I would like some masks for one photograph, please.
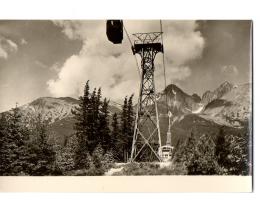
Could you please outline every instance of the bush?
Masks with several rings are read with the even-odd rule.
[[[187,167],[188,171],[188,175],[215,175],[220,173],[220,168],[218,164],[217,160],[215,156],[215,144],[212,139],[208,136],[204,135],[202,135],[198,140],[196,144],[194,153],[191,158],[191,159],[188,163]]]
[[[248,141],[247,143],[248,138],[244,138],[240,136],[227,135],[229,136],[225,136],[222,140],[223,140],[222,144],[218,144],[216,154],[217,159],[219,164],[223,169],[222,174],[225,175],[248,175],[249,173],[250,165],[249,154],[248,149],[250,148],[248,145]]]
[[[220,173],[221,169],[222,168],[218,165],[217,160],[215,154],[215,145],[213,141],[210,136],[204,135],[200,136],[202,137],[196,138],[192,133],[191,135],[186,141],[183,146],[180,147],[175,154],[174,161],[173,160],[174,164],[175,171],[177,174],[188,175],[215,175]]]
[[[106,154],[100,144],[94,150],[92,155],[88,154],[85,161],[84,162],[86,163],[85,168],[74,170],[76,169],[71,168],[71,167],[64,171],[64,175],[77,176],[99,176],[104,175],[104,173],[114,165],[114,161],[113,154],[112,155],[111,151],[107,151]],[[64,167],[68,166],[65,163]]]
[[[113,174],[114,176],[123,175],[133,176],[148,175],[176,175],[175,171],[173,167],[161,168],[160,169],[160,165],[156,163],[130,163],[125,165],[124,165],[123,169],[119,172],[117,172]]]

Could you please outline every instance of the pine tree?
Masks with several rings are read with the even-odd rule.
[[[3,175],[15,175],[24,174],[25,171],[27,167],[26,154],[27,156],[26,142],[28,139],[28,132],[22,121],[22,116],[20,112],[20,110],[16,105],[16,107],[12,109],[10,113],[5,116],[2,119],[3,124],[1,128],[2,139],[1,139],[3,142],[1,146],[1,155],[2,153],[1,160],[2,158],[1,173]]]
[[[80,169],[85,168],[89,168],[91,164],[89,162],[94,151],[98,145],[101,145],[101,148],[105,148],[102,150],[108,150],[110,143],[109,127],[108,118],[108,101],[105,99],[102,103],[101,98],[101,87],[97,91],[95,87],[91,94],[89,90],[89,85],[87,81],[85,88],[83,97],[80,97],[80,102],[79,106],[73,113],[75,116],[76,121],[74,129],[76,130],[77,141],[78,147],[75,154],[75,166]]]
[[[122,161],[127,162],[128,159],[131,152],[132,142],[133,135],[134,121],[133,102],[133,95],[131,95],[129,99],[126,97],[125,97],[123,106],[122,107],[122,111],[120,117],[120,130],[117,139],[117,148],[120,155],[119,158]]]
[[[206,135],[203,135],[197,140],[195,148],[190,160],[187,166],[189,176],[190,175],[216,175],[220,173],[220,168],[217,162],[217,160],[215,156],[215,144],[211,138],[212,137],[210,137]]]
[[[96,91],[96,88],[94,88],[90,98],[89,110],[87,122],[88,122],[89,129],[88,134],[88,150],[91,155],[98,144],[100,140],[100,136],[98,132],[99,116],[99,109],[97,99],[98,99]]]
[[[112,126],[111,137],[111,143],[112,143],[111,147],[112,151],[115,156],[115,157],[119,162],[120,155],[118,151],[119,151],[119,143],[118,145],[119,141],[120,133],[119,126],[118,117],[117,113],[114,113],[112,119],[111,128]]]
[[[225,166],[226,158],[228,155],[227,145],[225,141],[225,137],[223,127],[221,127],[217,136],[216,141],[216,148],[215,152],[218,163],[223,163],[221,164]]]
[[[177,171],[179,171],[180,174],[188,174],[187,166],[188,166],[193,155],[195,150],[196,140],[195,136],[193,132],[191,132],[190,136],[186,140],[186,141],[181,144],[179,143],[176,151],[173,158],[175,167]]]
[[[119,132],[119,128],[118,117],[117,113],[114,113],[112,119],[112,124],[111,122],[112,129],[111,134],[112,132],[113,143],[116,143]]]
[[[88,166],[87,160],[90,143],[89,139],[90,139],[91,126],[90,122],[91,116],[90,98],[89,87],[89,81],[87,81],[85,85],[84,91],[84,95],[79,98],[79,106],[72,112],[76,121],[75,124],[74,129],[76,132],[77,142],[78,146],[75,152],[75,158],[74,156],[75,162],[75,167],[78,168],[84,168]]]
[[[132,146],[133,135],[134,129],[134,119],[133,102],[133,96],[132,94],[128,100],[127,107],[127,131],[126,129],[127,133],[127,149],[128,155],[130,155]]]
[[[104,150],[104,152],[105,152],[111,148],[111,140],[108,117],[109,112],[108,111],[108,107],[109,101],[106,100],[106,97],[103,102],[100,110],[99,125],[99,129],[98,133],[100,134],[101,138],[101,146]]]
[[[182,154],[181,157],[182,157],[181,159],[184,163],[186,166],[190,164],[189,163],[195,151],[196,143],[196,138],[193,132],[191,132],[191,134],[189,138],[187,140],[185,145],[184,150],[181,154]]]
[[[121,160],[125,162],[127,161],[128,147],[127,149],[128,141],[128,120],[128,101],[127,97],[125,97],[123,107],[122,106],[121,120],[120,129],[121,127],[119,141],[118,145],[120,149],[119,148],[119,152],[121,153]]]
[[[250,162],[248,153],[248,137],[245,137],[230,135],[223,136],[223,134],[219,134],[217,138],[216,147],[216,155],[218,164],[222,167],[222,169],[221,173],[227,175],[247,175],[249,174],[250,166]]]
[[[10,150],[6,148],[8,145],[9,140],[9,136],[7,130],[8,126],[7,115],[6,113],[2,113],[0,117],[0,175],[4,175],[7,170],[7,168],[9,165],[9,158],[6,156],[10,155],[6,153],[8,152],[6,151]]]
[[[26,171],[28,173],[31,175],[48,175],[55,174],[56,169],[55,162],[55,152],[51,144],[48,143],[47,126],[48,126],[47,122],[42,120],[42,116],[39,114],[36,118],[34,123],[34,127],[31,131],[30,138],[29,142],[27,142],[27,148],[28,154],[27,152],[26,158],[28,165],[29,165]]]
[[[61,171],[63,175],[67,175],[70,171],[74,169],[75,166],[74,157],[77,145],[77,140],[76,135],[71,135],[73,136],[68,137],[64,146],[65,147],[60,146],[57,148],[56,153],[56,162],[57,166]]]

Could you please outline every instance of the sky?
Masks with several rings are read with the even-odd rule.
[[[125,96],[134,93],[136,100],[139,88],[139,78],[134,56],[131,51],[131,46],[125,32],[123,43],[115,45],[106,39],[106,20],[66,21],[0,21],[0,112],[8,110],[17,104],[22,105],[38,98],[47,96],[56,97],[70,96],[76,98],[82,95],[85,82],[90,79],[90,89],[101,87],[103,96],[115,101],[121,102]],[[162,20],[167,85],[173,83],[189,94],[196,93],[201,96],[207,90],[213,90],[225,81],[237,84],[250,82],[250,21],[188,21]],[[153,32],[160,31],[160,20],[124,20],[124,25],[132,41],[135,39],[132,33],[143,32]],[[162,59],[162,54],[158,53],[155,62],[155,85],[158,92],[164,90],[164,81]],[[140,57],[138,61],[140,66]]]

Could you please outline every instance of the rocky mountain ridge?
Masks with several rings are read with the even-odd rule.
[[[200,133],[216,133],[220,127],[225,126],[229,132],[239,131],[244,127],[248,126],[251,118],[251,84],[234,85],[226,81],[213,91],[208,91],[203,94],[201,99],[197,94],[189,95],[177,86],[173,84],[167,86],[165,90],[157,94],[157,103],[158,107],[161,133],[162,133],[162,141],[164,141],[163,132],[167,133],[168,121],[166,101],[167,96],[168,109],[172,112],[173,116],[171,120],[171,128],[173,135],[172,139],[174,144],[177,140],[176,139],[185,137],[192,131],[196,130]],[[72,111],[78,104],[79,100],[69,97],[54,98],[52,97],[42,97],[20,107],[23,115],[28,118],[41,114],[42,118],[50,123],[50,132],[62,138],[62,140],[74,132],[73,127],[75,122],[73,118]],[[111,116],[115,112],[119,113],[121,110],[121,105],[115,102],[111,101],[109,105],[109,110]]]

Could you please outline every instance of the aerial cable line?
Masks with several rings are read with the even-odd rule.
[[[163,62],[164,76],[165,93],[166,99],[167,113],[169,113],[168,100],[168,99],[166,91],[166,85],[167,87],[166,80],[166,74],[165,59],[165,52],[164,54],[165,50],[163,53]],[[163,33],[162,22],[162,20],[160,20],[160,32]],[[163,44],[163,34],[161,34],[162,46]]]
[[[127,31],[123,23],[123,27],[129,41],[131,46],[131,48],[133,48],[133,44]],[[134,55],[137,68],[137,70],[139,75],[140,81],[141,79],[141,75],[139,67],[138,62],[136,55]]]

